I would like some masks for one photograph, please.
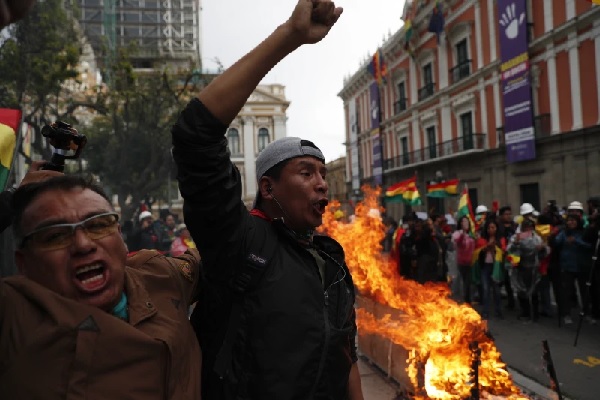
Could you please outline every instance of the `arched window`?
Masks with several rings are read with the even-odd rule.
[[[228,143],[231,154],[235,155],[241,153],[240,148],[240,139],[239,135],[238,130],[234,128],[230,128],[228,131],[227,135]]]
[[[258,150],[259,152],[263,150],[269,143],[269,133],[267,129],[265,128],[260,128],[258,132]]]

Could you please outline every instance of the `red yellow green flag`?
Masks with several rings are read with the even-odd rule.
[[[449,180],[440,183],[432,184],[427,184],[427,196],[430,197],[443,198],[458,195],[458,189],[459,179],[453,179]]]
[[[5,109],[0,108],[0,190],[4,190],[6,186],[15,151],[16,143],[16,132],[18,131],[21,120],[21,110]]]
[[[411,205],[418,205],[422,204],[422,203],[418,189],[416,185],[416,176],[403,181],[397,183],[389,187],[386,191],[386,196],[385,200],[388,202],[400,202],[405,203]]]
[[[600,5],[600,0],[587,0],[595,4]]]
[[[474,216],[468,191],[467,187],[465,187],[462,192],[459,201],[456,218],[457,221],[464,216],[468,217],[470,224],[470,233],[472,237],[475,237],[475,228]]]

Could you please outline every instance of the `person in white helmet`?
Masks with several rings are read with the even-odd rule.
[[[581,202],[577,201],[573,201],[568,205],[567,210],[567,214],[570,215],[574,215],[577,217],[581,220],[583,224],[583,228],[587,228],[589,224],[589,222],[587,216],[584,211],[583,205]]]
[[[476,227],[481,228],[485,223],[487,214],[489,210],[488,210],[487,206],[483,205],[478,205],[475,210],[475,221]]]
[[[142,211],[138,217],[139,225],[132,235],[129,251],[132,252],[136,252],[143,249],[154,250],[158,250],[159,246],[159,235],[156,231],[153,224],[154,220],[152,213],[149,211]]]
[[[517,229],[515,233],[521,233],[521,226],[524,219],[528,219],[536,223],[536,217],[540,214],[535,209],[531,203],[522,203],[519,209],[519,215],[515,219],[515,221],[518,225]]]

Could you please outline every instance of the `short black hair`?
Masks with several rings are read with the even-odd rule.
[[[112,206],[110,199],[103,189],[91,179],[76,175],[65,175],[63,176],[53,177],[43,181],[27,184],[19,187],[14,193],[11,201],[12,219],[12,225],[13,233],[16,238],[21,238],[23,234],[21,225],[25,209],[39,196],[44,193],[53,190],[57,190],[68,191],[76,188],[89,189],[101,195]]]
[[[275,181],[279,181],[283,169],[292,158],[281,161],[266,171],[263,176],[269,177],[275,180]],[[262,200],[262,196],[260,192],[260,188],[257,188],[256,201],[255,207],[258,208]]]
[[[512,209],[511,207],[507,205],[508,206],[502,206],[499,210],[499,214],[500,216],[504,214],[507,211],[511,211],[512,213]]]

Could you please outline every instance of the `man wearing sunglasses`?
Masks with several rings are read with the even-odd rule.
[[[8,399],[80,399],[157,399],[198,399],[200,395],[200,350],[187,318],[188,305],[195,299],[199,272],[199,254],[194,250],[176,258],[167,258],[155,251],[142,251],[128,259],[126,246],[122,238],[118,217],[105,193],[96,185],[76,176],[61,176],[21,186],[13,194],[13,230],[17,245],[15,259],[21,275],[0,280],[0,397]],[[36,377],[33,385],[29,377]]]

